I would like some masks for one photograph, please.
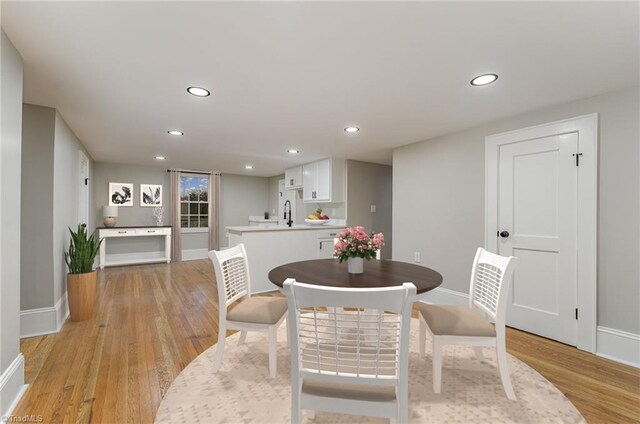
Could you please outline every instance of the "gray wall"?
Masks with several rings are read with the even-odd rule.
[[[60,114],[56,110],[54,144],[54,172],[53,177],[54,193],[53,216],[53,242],[54,294],[52,307],[66,291],[66,275],[67,271],[64,259],[64,253],[68,248],[70,238],[68,228],[76,229],[79,222],[78,207],[80,201],[78,188],[80,183],[79,150],[83,151],[89,160],[90,180],[93,180],[95,164],[91,156],[80,141],[66,123]],[[95,227],[95,220],[89,212],[88,232],[92,232]],[[93,201],[91,188],[89,194],[89,206]]]
[[[120,207],[118,212],[117,226],[155,225],[152,208],[139,206],[140,183],[159,184],[163,185],[163,204],[165,208],[163,219],[164,225],[170,225],[170,210],[169,206],[170,182],[166,168],[97,162],[95,167],[94,184],[95,195],[94,210],[98,226],[102,226],[102,206],[108,204],[108,182],[134,183],[133,207]],[[269,209],[269,178],[226,174],[221,176],[220,211],[219,219],[221,246],[226,246],[225,226],[248,225],[248,215],[261,215]],[[107,246],[107,254],[126,254],[134,252],[164,251],[164,241],[160,238],[148,238],[109,239]],[[183,250],[204,249],[208,248],[208,237],[206,233],[182,233]]]
[[[89,178],[93,179],[94,162],[82,144],[54,108],[23,104],[23,120],[22,191],[30,194],[21,198],[22,217],[21,234],[21,310],[28,310],[54,306],[66,291],[66,265],[64,261],[64,251],[68,249],[69,238],[68,227],[75,229],[79,222],[78,211],[79,199],[78,188],[82,182],[79,176],[79,151],[83,151],[89,160]],[[88,230],[92,232],[95,225],[94,216],[89,214]],[[93,201],[93,191],[89,185],[89,206]]]
[[[109,204],[108,191],[109,182],[131,183],[134,185],[132,194],[133,200],[133,206],[122,206],[118,208],[117,226],[134,226],[155,225],[156,223],[153,213],[153,207],[140,207],[140,184],[153,184],[162,185],[162,199],[164,207],[163,224],[169,225],[170,206],[169,208],[170,185],[169,174],[164,167],[142,166],[97,162],[95,167],[94,186],[95,198],[93,215],[99,227],[103,226],[102,207]]]
[[[470,262],[476,248],[484,244],[484,136],[596,112],[599,116],[598,301],[598,325],[640,334],[640,280],[639,261],[640,255],[639,156],[639,118],[640,112],[638,86],[629,89],[555,106],[475,128],[395,149],[393,156],[393,199],[394,259],[413,261],[413,251],[422,251],[422,263],[441,271],[444,277],[443,287],[460,292],[467,292]]]
[[[109,203],[108,187],[110,182],[133,183],[133,206],[123,206],[118,208],[117,226],[152,226],[157,224],[153,213],[153,207],[140,207],[140,184],[153,184],[162,185],[162,199],[164,207],[163,220],[163,225],[170,225],[170,180],[166,167],[143,166],[97,162],[95,167],[94,180],[94,216],[98,227],[103,226],[102,208]],[[164,239],[160,237],[151,237],[145,238],[136,237],[123,239],[109,239],[106,245],[108,254],[126,254],[134,252],[158,252],[164,251]],[[188,237],[183,237],[183,244],[189,244]],[[201,247],[206,247],[206,243]]]
[[[252,215],[263,215],[265,211],[268,211],[270,206],[269,195],[269,178],[227,174],[223,174],[221,178],[220,236],[221,238],[220,243],[221,247],[226,247],[228,243],[226,239],[226,227],[231,226],[244,226],[248,225],[248,218]]]
[[[19,356],[20,314],[20,226],[21,220],[20,209],[21,189],[20,185],[21,165],[21,151],[23,64],[20,55],[4,32],[1,31],[0,63],[1,111],[0,182],[0,343],[0,375],[4,376],[9,366]],[[23,367],[19,367],[0,389],[0,415],[4,415],[23,387]]]
[[[22,164],[21,191],[30,195],[21,197],[21,310],[49,307],[53,305],[54,291],[52,278],[54,274],[53,263],[53,213],[43,213],[43,211],[52,211],[54,202],[54,187],[53,183],[54,167],[54,142],[56,111],[52,108],[23,104],[22,135]]]
[[[392,167],[390,166],[352,160],[347,160],[347,169],[346,173],[347,185],[346,205],[347,209],[347,226],[353,226],[360,225],[365,227],[366,231],[382,232],[385,237],[385,245],[382,250],[381,257],[386,260],[392,257]],[[376,213],[371,213],[371,205],[376,205]]]

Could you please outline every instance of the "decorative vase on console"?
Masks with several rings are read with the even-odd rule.
[[[384,244],[384,237],[382,233],[375,233],[367,234],[362,226],[357,226],[344,229],[338,236],[338,240],[335,245],[334,255],[338,258],[340,262],[347,260],[347,266],[349,274],[362,274],[364,269],[364,259],[369,260],[376,257],[376,253]]]
[[[154,208],[153,213],[156,220],[156,225],[158,226],[162,226],[163,216],[163,210],[164,212],[163,206],[157,206],[155,207]]]

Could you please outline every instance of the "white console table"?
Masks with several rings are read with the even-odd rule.
[[[158,262],[164,262],[169,263],[171,259],[171,243],[172,227],[115,227],[111,228],[101,227],[97,229],[99,238],[103,240],[99,250],[100,260],[100,269],[104,269],[105,266],[125,265]],[[151,236],[162,236],[165,240],[165,255],[163,258],[141,259],[130,259],[107,262],[106,248],[107,238],[138,237],[149,237]]]

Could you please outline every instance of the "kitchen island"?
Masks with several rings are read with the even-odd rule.
[[[327,258],[331,258],[333,254],[333,240],[345,226],[329,224],[325,225],[304,225],[259,227],[255,226],[233,226],[226,229],[230,248],[242,242],[245,247],[249,261],[251,284],[251,293],[257,293],[276,290],[279,288],[269,281],[267,277],[270,270],[276,267],[287,263],[305,260]]]

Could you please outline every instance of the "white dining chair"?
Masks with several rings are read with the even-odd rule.
[[[219,307],[219,322],[218,339],[213,366],[214,372],[218,372],[222,362],[226,335],[226,330],[241,330],[239,343],[244,343],[247,331],[267,332],[269,339],[269,374],[272,378],[276,376],[276,355],[277,329],[286,316],[287,306],[287,299],[274,297],[251,297],[251,283],[247,256],[243,243],[233,247],[219,251],[210,251],[209,255],[214,267],[218,289]],[[237,301],[241,302],[230,309],[229,306]]]
[[[408,356],[412,298],[417,292],[412,282],[396,287],[369,289],[336,288],[306,284],[288,278],[283,285],[289,301],[289,326],[291,347],[292,393],[291,422],[301,423],[303,410],[309,411],[312,416],[317,411],[390,418],[400,423],[408,422]]]
[[[441,393],[442,365],[442,349],[444,345],[459,344],[472,346],[479,361],[483,359],[482,346],[495,347],[499,371],[503,386],[508,399],[516,400],[508,369],[505,341],[505,319],[508,294],[515,268],[519,259],[515,257],[503,257],[478,247],[472,267],[468,306],[439,305],[419,303],[419,349],[421,356],[425,356],[425,342],[427,329],[431,335],[433,346],[433,389],[435,393]],[[495,324],[494,326],[481,312],[490,318]]]

